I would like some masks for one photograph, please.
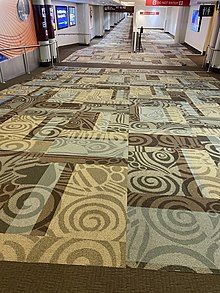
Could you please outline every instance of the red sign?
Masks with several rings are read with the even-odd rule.
[[[190,0],[146,0],[146,6],[189,6],[190,2]]]
[[[155,12],[151,11],[152,12],[148,11],[145,11],[143,12],[144,11],[140,12],[140,15],[159,15],[159,12]]]

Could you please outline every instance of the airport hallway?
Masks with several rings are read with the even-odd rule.
[[[106,292],[138,292],[139,281],[135,284],[137,291],[131,291],[132,278],[142,277],[147,272],[147,278],[162,279],[168,274],[174,283],[176,277],[192,285],[196,278],[201,287],[206,288],[209,279],[215,284],[218,293],[217,275],[220,271],[220,108],[220,81],[200,68],[189,58],[195,54],[180,44],[175,44],[171,36],[159,30],[146,31],[143,36],[143,52],[131,54],[131,18],[127,18],[121,22],[97,44],[75,52],[58,65],[42,73],[30,81],[14,85],[0,92],[0,182],[1,190],[0,231],[1,259],[16,266],[20,263],[31,263],[35,269],[43,263],[50,264],[50,270],[60,270],[54,265],[75,265],[76,275],[68,278],[81,278],[82,274],[91,275],[94,270],[108,283],[109,278],[117,279],[125,271],[129,279],[123,288]],[[159,287],[147,292],[166,292],[162,282]]]

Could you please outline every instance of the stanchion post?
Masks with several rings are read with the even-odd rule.
[[[49,46],[51,58],[51,66],[54,67],[54,58],[52,52],[52,45],[55,43],[50,43],[48,44]]]
[[[56,46],[57,54],[58,63],[62,62],[61,61],[60,58],[60,54],[57,40],[56,42]]]
[[[3,72],[1,65],[0,67],[0,71],[1,83],[5,83]]]
[[[27,74],[30,74],[29,66],[27,54],[26,49],[26,47],[24,47],[24,54],[25,66],[25,70]]]

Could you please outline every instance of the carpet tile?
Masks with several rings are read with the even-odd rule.
[[[128,211],[127,258],[130,262],[141,263],[146,263],[153,267],[170,267],[174,266],[179,267],[189,267],[197,272],[204,271],[214,272],[219,270],[219,244],[220,215],[218,214],[177,210],[134,207],[129,207]]]
[[[43,263],[66,264],[102,266],[113,267],[125,267],[125,252],[124,243],[116,242],[87,240],[83,239],[79,240],[72,237],[58,237],[52,236],[46,237],[23,235],[3,234],[0,240],[1,246],[1,260],[35,263]]]
[[[186,55],[194,55],[190,51],[180,44],[175,44],[173,38],[169,35],[160,30],[155,30],[145,29],[142,35],[142,52],[138,53],[131,53],[131,43],[128,37],[132,19],[128,18],[121,23],[120,23],[102,40],[97,44],[91,47],[82,49],[67,57],[64,62],[93,63],[99,64],[102,63],[120,64],[145,65],[150,65],[183,66],[196,66],[195,63]]]
[[[102,266],[124,268],[128,267],[157,270],[213,274],[220,273],[220,248],[219,244],[220,218],[220,82],[210,74],[199,70],[187,71],[181,65],[195,66],[189,57],[190,51],[183,46],[174,43],[172,38],[160,31],[146,32],[143,37],[143,53],[130,54],[131,41],[128,36],[130,19],[125,19],[98,44],[76,52],[67,61],[88,62],[88,67],[57,66],[45,71],[31,80],[8,88],[0,92],[0,241],[1,249],[0,260],[6,261],[93,266]],[[158,64],[158,69],[125,69],[122,64]],[[98,68],[100,63],[117,63],[119,68]],[[176,65],[176,70],[160,69],[160,65]],[[97,68],[90,68],[89,63],[97,63]],[[121,29],[120,38],[116,36]]]

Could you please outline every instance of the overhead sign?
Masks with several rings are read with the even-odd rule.
[[[147,11],[142,11],[141,10],[140,15],[159,15],[159,12]]]
[[[104,6],[104,11],[107,12],[123,12],[134,13],[134,6],[113,6],[107,5],[109,6]]]
[[[108,5],[110,6],[104,6],[104,11],[110,12],[108,11],[116,12],[120,11],[121,12],[125,12],[126,8],[126,6],[112,6]]]
[[[190,0],[146,0],[146,6],[189,6],[190,2]]]
[[[199,16],[202,17],[212,17],[214,13],[215,7],[215,5],[200,5],[199,12]]]
[[[59,30],[65,28],[69,27],[68,26],[68,15],[67,6],[56,6],[56,10],[57,22],[57,27]]]
[[[70,26],[75,26],[76,24],[76,8],[74,7],[70,7],[69,5],[69,22]]]
[[[200,27],[199,22],[200,24],[199,17],[199,10],[193,10],[192,15],[191,26],[191,30],[197,32],[198,32]]]

